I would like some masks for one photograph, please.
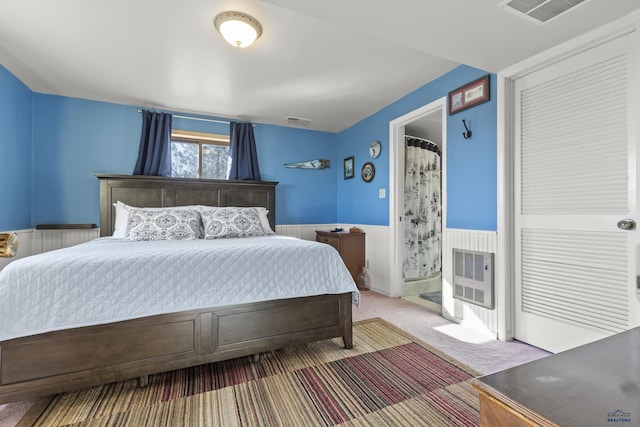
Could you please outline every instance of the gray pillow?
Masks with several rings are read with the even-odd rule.
[[[200,216],[199,212],[192,210],[173,209],[169,208],[165,209],[140,209],[130,208],[126,231],[124,237],[124,241],[178,240],[190,240],[202,238],[202,231],[200,223]]]
[[[241,207],[221,207],[214,210],[204,210],[200,212],[204,227],[204,239],[214,239],[232,237],[245,237],[262,236],[267,234],[264,230],[257,209],[251,207],[247,208]]]

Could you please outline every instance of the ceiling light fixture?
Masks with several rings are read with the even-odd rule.
[[[262,33],[262,29],[261,25],[256,19],[245,13],[234,11],[228,11],[218,14],[214,19],[214,26],[231,45],[242,48],[249,47]]]

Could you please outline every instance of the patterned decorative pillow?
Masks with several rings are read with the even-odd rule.
[[[204,239],[214,239],[232,237],[243,237],[262,236],[267,234],[263,229],[258,211],[254,208],[232,207],[220,207],[220,208],[209,210],[203,210],[200,212],[204,227]]]
[[[256,209],[259,215],[261,224],[265,235],[271,235],[276,234],[271,228],[268,216],[269,210],[263,207],[251,207]],[[206,211],[215,210],[221,209],[223,207],[200,205],[198,205],[197,208],[201,213]],[[240,207],[233,207],[237,209]]]
[[[124,241],[178,240],[190,240],[202,238],[202,231],[199,212],[194,210],[174,209],[140,209],[130,208],[126,231],[124,237]]]
[[[198,210],[196,205],[154,208],[130,206],[120,201],[112,204],[115,208],[115,213],[114,230],[112,238],[116,238],[123,239],[126,232],[130,209],[136,209],[154,211],[170,209],[183,210]],[[199,234],[202,235],[202,230]]]

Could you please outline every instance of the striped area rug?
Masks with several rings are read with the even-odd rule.
[[[264,354],[256,365],[247,357],[150,376],[149,386],[142,389],[137,386],[137,380],[130,380],[58,395],[39,400],[20,422],[20,426],[309,426],[479,426],[479,402],[469,380],[478,373],[380,318],[354,323],[354,350],[344,350],[341,338],[303,345]]]

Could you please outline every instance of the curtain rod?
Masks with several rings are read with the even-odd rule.
[[[409,135],[405,134],[405,137],[412,138],[424,141],[432,144],[437,146],[439,145],[434,142],[425,138]]]
[[[177,118],[191,120],[201,121],[214,123],[229,124],[230,124],[230,121],[211,119],[202,118],[186,116],[178,115],[172,115],[172,117]],[[140,113],[143,111],[140,109],[138,109],[138,113]],[[255,127],[255,124],[252,124],[253,127]]]
[[[230,122],[228,121],[201,118],[185,116],[177,115],[173,115],[174,118],[178,118],[182,119],[193,120],[208,122],[226,124],[230,124]]]

